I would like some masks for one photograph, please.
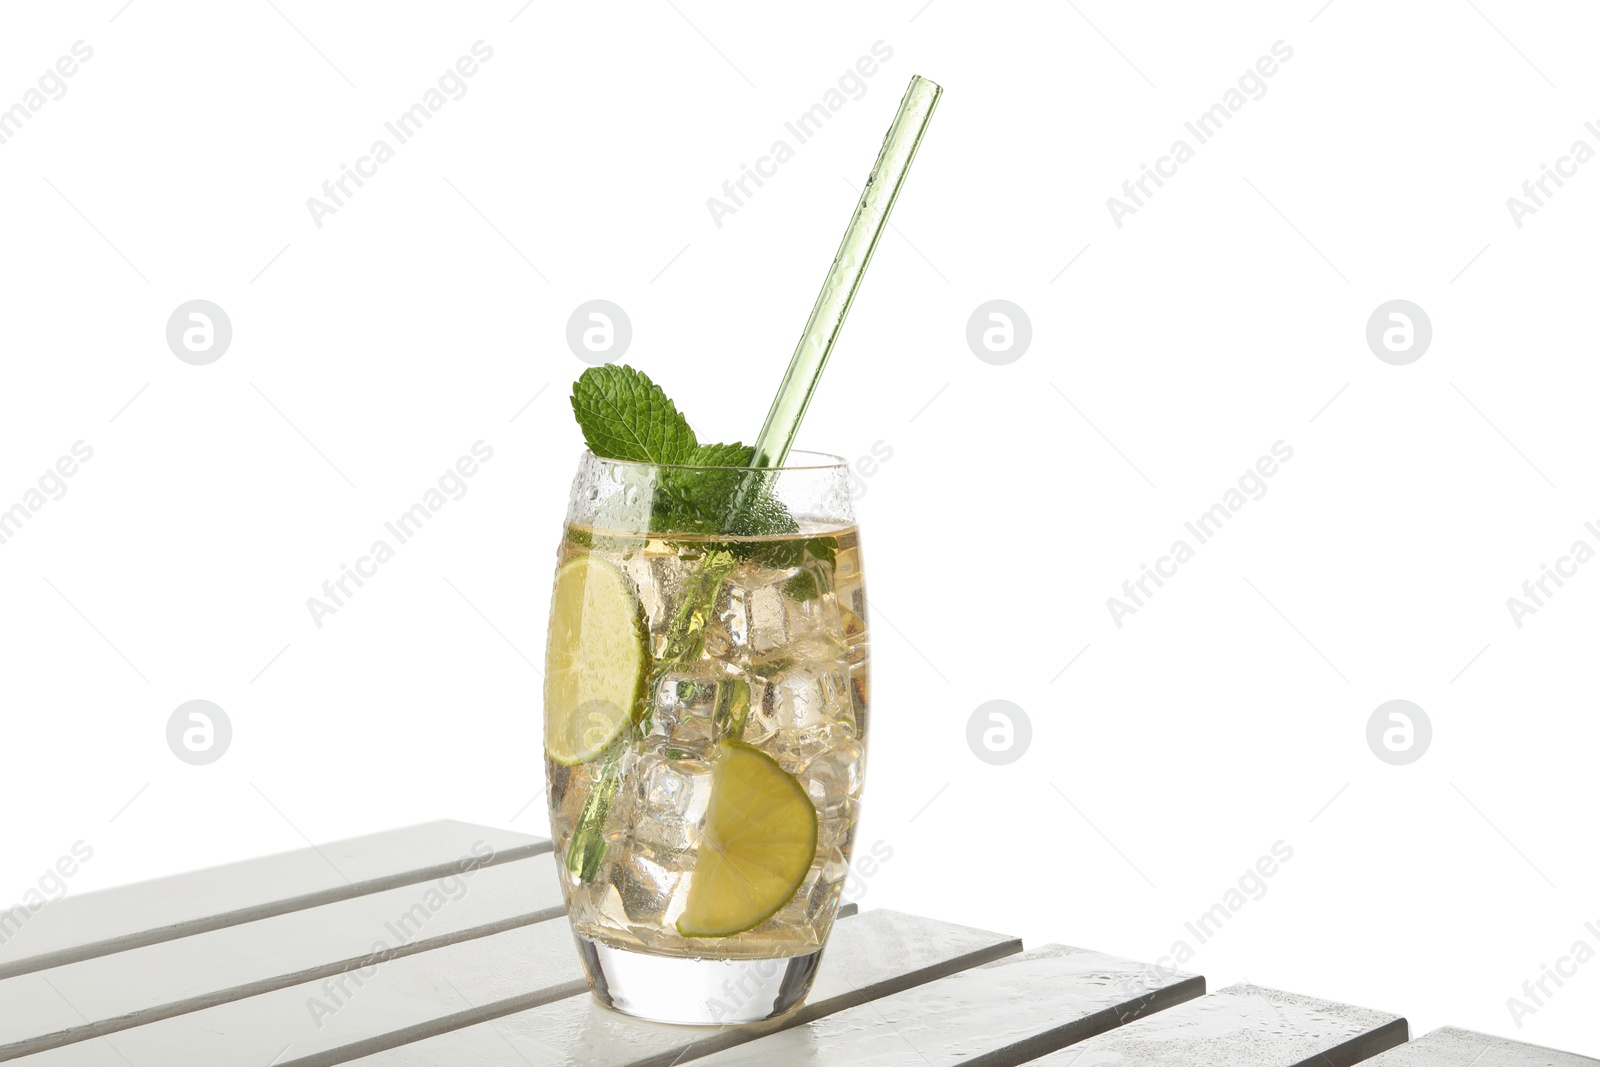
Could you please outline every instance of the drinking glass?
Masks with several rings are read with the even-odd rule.
[[[771,1018],[800,1004],[812,983],[847,878],[862,789],[869,703],[867,611],[848,467],[836,456],[793,451],[782,468],[661,466],[582,456],[558,550],[545,684],[546,760],[552,832],[569,918],[591,988],[602,1004],[664,1023],[725,1024]]]

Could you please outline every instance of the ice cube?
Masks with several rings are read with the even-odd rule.
[[[633,809],[632,838],[654,850],[659,862],[670,866],[671,856],[694,848],[709,805],[711,790],[711,763],[697,759],[675,759],[656,752],[645,752],[634,769],[635,802]]]
[[[620,896],[620,902],[628,919],[635,924],[659,924],[683,875],[682,871],[661,862],[654,850],[637,845],[631,848],[616,848],[608,879]]]
[[[743,599],[746,613],[746,624],[749,648],[753,651],[759,653],[781,648],[789,642],[787,624],[788,618],[785,599],[779,585],[772,584],[747,591]]]
[[[855,725],[858,736],[865,734],[868,728],[870,696],[867,670],[865,663],[852,665],[849,670],[850,688],[850,697]]]
[[[852,739],[841,743],[837,743],[821,752],[804,767],[800,778],[819,813],[825,818],[834,817],[846,812],[850,802],[860,797],[862,786],[861,746]]]
[[[825,854],[819,850],[820,869],[819,880],[828,883],[843,883],[851,872],[844,848],[830,848]]]
[[[796,605],[785,593],[786,584],[799,572],[795,568],[781,569],[747,565],[732,574],[722,588],[707,635],[707,646],[714,656],[739,658],[771,652],[791,642],[795,636],[791,631],[791,615]]]
[[[626,910],[616,886],[609,881],[597,880],[591,883],[578,883],[574,886],[569,903],[569,914],[580,927],[597,927],[601,929],[625,929],[627,925]]]
[[[772,925],[787,937],[820,942],[824,927],[831,922],[849,873],[844,852],[835,850],[826,852],[819,849],[816,861],[797,892],[772,920]]]
[[[772,756],[792,774],[835,744],[855,740],[854,717],[850,704],[848,678],[842,668],[827,665],[819,671],[807,666],[788,665],[781,668],[763,685],[752,688],[762,699],[752,706],[745,737]]]
[[[869,654],[869,637],[864,619],[852,611],[841,609],[840,630],[847,648],[847,661],[852,666],[865,664]]]
[[[827,704],[826,695],[820,678],[803,667],[794,667],[783,671],[773,678],[766,695],[771,717],[779,730],[787,732],[809,729],[822,723],[825,717]]]
[[[711,655],[718,658],[730,658],[739,656],[748,648],[750,637],[750,626],[747,605],[748,590],[730,583],[724,586],[706,631],[706,648]]]
[[[715,744],[724,737],[737,736],[747,722],[752,702],[751,682],[729,671],[737,670],[730,665],[702,664],[692,671],[666,673],[658,682],[646,747],[670,758],[713,759]]]
[[[631,550],[616,563],[631,580],[645,614],[647,625],[652,635],[659,640],[663,639],[686,594],[695,586],[694,579],[700,572],[702,561],[700,553],[681,549],[661,540],[651,539],[629,546]]]
[[[647,746],[660,754],[676,758],[711,758],[719,733],[716,717],[722,680],[714,674],[689,672],[667,672],[658,680]]]
[[[833,849],[825,857],[819,856],[822,861],[818,877],[808,896],[803,902],[809,923],[817,925],[830,921],[838,905],[851,872],[844,850]]]
[[[842,635],[846,632],[838,601],[829,588],[830,579],[824,566],[812,560],[799,575],[783,584],[782,589],[786,596],[787,630],[790,640],[795,641],[827,634]]]
[[[818,820],[818,854],[831,849],[836,849],[848,855],[852,847],[859,821],[860,803],[858,799],[848,799],[835,812]]]
[[[799,664],[785,667],[771,678],[765,701],[778,727],[784,730],[809,731],[829,721],[852,724],[854,719],[850,680],[844,668],[832,657],[822,654],[801,655]]]

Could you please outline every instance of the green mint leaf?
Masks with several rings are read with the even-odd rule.
[[[832,578],[836,563],[838,540],[832,536],[812,537],[805,541],[798,561],[787,565],[798,565],[803,568],[785,583],[784,593],[792,599],[803,601],[815,599],[832,589]],[[791,546],[795,542],[782,542]]]
[[[660,464],[687,463],[699,445],[687,421],[664,392],[643,373],[624,365],[608,364],[586,370],[574,385],[570,402],[589,449],[597,456],[616,460]]]
[[[814,573],[808,570],[803,570],[785,582],[783,589],[785,596],[798,601],[805,601],[817,599],[822,595],[822,584]]]
[[[747,468],[753,455],[753,447],[737,443],[731,444],[713,444],[699,445],[684,463],[688,465],[700,467],[726,467]]]
[[[686,467],[663,470],[654,501],[654,523],[658,528],[686,532],[716,532],[721,529],[743,480],[750,477],[747,467],[754,449],[738,443],[699,445],[682,461]]]
[[[838,542],[837,538],[830,536],[823,536],[809,539],[806,544],[807,551],[815,558],[826,563],[828,570],[832,571],[836,565]]]

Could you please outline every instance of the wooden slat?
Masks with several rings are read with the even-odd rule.
[[[258,1067],[343,1062],[357,1052],[386,1047],[389,1042],[412,1040],[478,1021],[477,1007],[500,1012],[520,1011],[559,998],[579,996],[587,989],[564,917],[390,961],[364,976],[358,973],[287,987],[16,1060],[23,1067],[74,1067],[105,1062],[103,1050],[109,1047],[132,1067]],[[315,1009],[318,1003],[335,1010],[330,1016]]]
[[[373,893],[444,877],[481,842],[495,853],[492,862],[505,862],[548,852],[548,840],[452,821],[440,821],[100,892],[67,897],[26,918],[0,947],[0,979]]]
[[[1596,1067],[1600,1060],[1526,1044],[1460,1029],[1447,1027],[1432,1032],[1414,1041],[1391,1050],[1369,1061],[1372,1067],[1505,1067]]]
[[[366,967],[382,959],[413,954],[562,916],[564,909],[553,858],[543,855],[151,945],[0,981],[0,1061],[290,986]]]
[[[817,1063],[878,1067],[945,1067],[956,1064],[1003,1067],[1022,1063],[1204,994],[1204,978],[1187,975],[1163,975],[1151,966],[1077,948],[1048,946],[956,974],[695,1061],[708,1067],[757,1067]]]
[[[1102,1064],[1124,1064],[1130,1067],[1349,1067],[1407,1040],[1406,1020],[1392,1014],[1249,985],[1236,985],[1147,1017],[1035,1061],[1042,1067],[1090,1067]]]
[[[873,910],[836,925],[810,997],[795,1013],[771,1022],[731,1028],[698,1028],[652,1024],[617,1015],[587,996],[556,1002],[359,1060],[360,1067],[438,1067],[443,1064],[476,1067],[643,1067],[666,1067],[907,989],[1020,951],[1020,941],[1006,936],[883,910]],[[280,1067],[312,1067],[292,1058]]]

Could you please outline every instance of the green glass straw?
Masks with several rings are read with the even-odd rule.
[[[755,445],[751,467],[781,467],[793,445],[802,420],[918,148],[942,92],[940,86],[919,76],[913,76],[883,145]]]

